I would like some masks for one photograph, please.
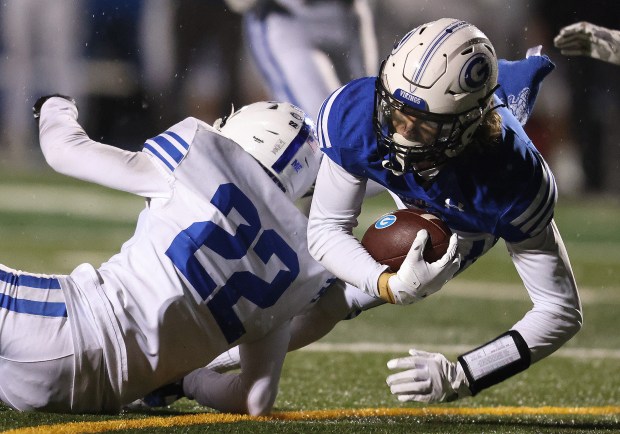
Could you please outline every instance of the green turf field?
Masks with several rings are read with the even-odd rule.
[[[519,319],[531,305],[502,243],[437,294],[423,302],[407,307],[385,306],[364,313],[359,318],[341,323],[322,341],[287,357],[274,417],[268,419],[230,418],[202,409],[185,399],[164,410],[128,413],[118,416],[21,414],[0,406],[0,429],[21,432],[98,432],[116,430],[120,432],[223,432],[286,433],[309,432],[325,433],[360,432],[395,433],[427,432],[448,433],[493,433],[620,432],[620,319],[617,314],[620,303],[620,203],[618,198],[560,199],[555,217],[565,240],[581,292],[585,319],[582,331],[564,348],[527,371],[475,397],[440,406],[401,404],[391,396],[383,380],[389,372],[384,364],[392,357],[403,355],[409,347],[445,352],[450,357],[499,335]],[[33,175],[0,175],[0,240],[0,263],[31,272],[66,273],[83,261],[97,266],[115,252],[130,235],[143,201],[131,196],[80,183],[44,171]],[[391,205],[384,196],[367,203],[360,226],[364,228]]]

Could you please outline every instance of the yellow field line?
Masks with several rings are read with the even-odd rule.
[[[4,432],[14,434],[72,433],[94,433],[130,429],[167,428],[165,427],[211,424],[232,423],[245,421],[262,422],[275,421],[322,420],[367,417],[406,416],[422,417],[431,416],[532,416],[546,415],[551,416],[563,415],[584,416],[620,416],[620,406],[580,407],[556,407],[552,406],[534,407],[507,407],[436,407],[414,408],[384,408],[348,409],[278,412],[266,417],[253,417],[245,415],[240,415],[213,413],[190,414],[166,417],[152,417],[141,419],[130,419],[89,422],[78,422],[13,429]]]

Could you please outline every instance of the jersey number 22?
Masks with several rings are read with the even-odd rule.
[[[299,264],[297,254],[276,231],[269,229],[263,230],[257,209],[251,201],[237,186],[231,183],[220,185],[210,202],[227,217],[234,208],[249,224],[240,224],[233,236],[211,221],[195,222],[176,236],[166,253],[179,271],[197,292],[204,301],[211,296],[217,285],[206,269],[196,258],[195,253],[204,246],[211,250],[204,252],[208,255],[216,254],[226,260],[238,260],[247,255],[252,245],[252,249],[265,265],[274,254],[287,268],[279,271],[269,283],[254,273],[259,273],[266,268],[233,272],[219,290],[206,304],[229,343],[236,341],[245,333],[245,327],[232,307],[243,297],[263,309],[273,306],[299,274]]]

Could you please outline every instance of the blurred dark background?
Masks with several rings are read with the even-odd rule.
[[[240,15],[230,11],[222,0],[6,0],[0,4],[1,37],[0,42],[0,166],[12,169],[35,170],[43,164],[30,108],[39,96],[52,93],[68,94],[76,98],[80,112],[80,121],[92,139],[129,149],[139,149],[144,141],[188,116],[195,116],[209,123],[229,112],[232,103],[235,107],[271,97],[250,55],[243,34]],[[528,47],[539,45],[558,67],[544,82],[534,114],[526,126],[531,138],[552,166],[562,193],[573,195],[596,194],[620,195],[620,134],[619,91],[620,67],[589,58],[564,57],[553,46],[552,39],[563,26],[579,21],[587,21],[613,29],[620,29],[620,14],[617,0],[530,0],[371,0],[379,59],[385,58],[394,42],[416,25],[442,17],[460,18],[473,23],[488,35],[501,58],[512,60],[524,57]]]

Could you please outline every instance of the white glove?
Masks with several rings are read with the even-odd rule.
[[[452,233],[447,251],[442,258],[432,263],[427,263],[423,258],[423,251],[429,236],[427,230],[420,230],[417,234],[407,255],[398,272],[390,277],[388,281],[388,286],[395,304],[410,304],[420,300],[440,290],[446,282],[450,280],[459,269],[461,257],[457,252],[457,235]]]
[[[554,39],[554,45],[559,49],[563,55],[572,56],[587,56],[615,64],[620,65],[620,31],[608,29],[604,27],[594,25],[588,22],[579,22],[562,28],[559,34]]]
[[[471,395],[463,368],[459,362],[453,363],[449,361],[441,354],[410,349],[408,357],[399,358],[388,361],[387,365],[389,369],[407,369],[401,372],[388,376],[386,380],[392,394],[396,395],[400,402],[413,401],[428,403],[447,402]]]

